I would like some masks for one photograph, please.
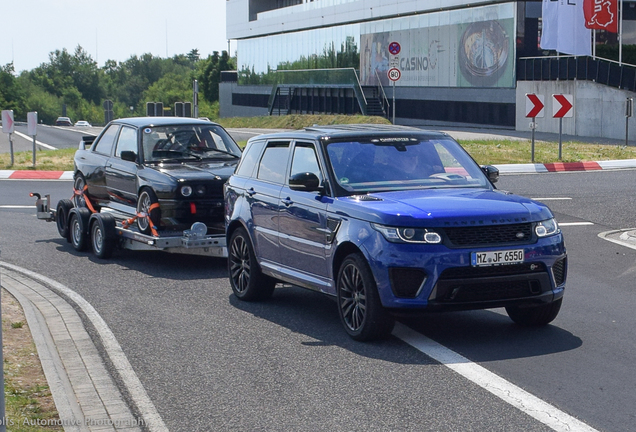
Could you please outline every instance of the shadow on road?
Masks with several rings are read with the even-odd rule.
[[[476,362],[483,362],[540,356],[576,349],[582,346],[582,340],[571,333],[554,325],[537,328],[527,328],[516,325],[507,316],[491,311],[460,312],[424,314],[420,317],[399,320],[413,329]],[[315,346],[336,345],[362,355],[397,363],[423,363],[421,355],[413,350],[412,355],[405,356],[404,343],[393,337],[387,340],[368,343],[355,342],[347,336],[339,319],[334,299],[318,293],[290,286],[275,289],[274,297],[267,301],[258,303],[243,302],[231,295],[228,302],[236,308],[311,338],[302,345]]]

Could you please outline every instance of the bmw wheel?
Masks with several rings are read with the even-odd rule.
[[[87,207],[85,195],[87,192],[83,189],[85,189],[87,183],[85,178],[82,174],[78,172],[75,177],[74,182],[75,195],[73,197],[73,204],[78,208]]]
[[[357,253],[346,257],[339,269],[337,280],[337,298],[339,315],[346,331],[354,340],[367,341],[387,337],[394,327],[395,320],[384,308],[381,303],[374,278],[363,256]]]
[[[228,247],[228,269],[229,277],[233,292],[237,298],[246,301],[251,301],[262,300],[271,297],[275,288],[276,280],[263,274],[257,262],[251,242],[247,233],[243,228],[238,228],[232,233]]]
[[[158,227],[161,219],[161,211],[159,207],[154,205],[159,203],[156,195],[150,188],[143,188],[139,195],[137,203],[137,213],[144,213],[150,216],[153,226]],[[151,225],[147,218],[138,217],[137,220],[137,225],[140,231],[145,234],[151,234]]]

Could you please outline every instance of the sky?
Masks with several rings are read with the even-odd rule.
[[[79,44],[102,68],[107,60],[125,61],[134,55],[138,56],[147,53],[164,58],[186,53],[198,48],[201,58],[205,58],[214,51],[228,50],[225,27],[225,0],[13,0],[0,0],[0,67],[13,62],[16,73],[26,70],[31,70],[43,63],[49,63],[49,53],[66,48],[72,55]]]

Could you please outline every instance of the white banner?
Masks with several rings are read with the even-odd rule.
[[[543,0],[542,15],[542,35],[540,45],[542,49],[555,50],[558,52],[573,55],[591,55],[591,31],[585,27],[585,18],[583,6],[584,0]]]

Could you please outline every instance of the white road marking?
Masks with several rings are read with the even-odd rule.
[[[36,140],[35,142],[37,146],[38,145],[41,146],[50,150],[58,150],[57,148],[47,144],[41,142]],[[30,141],[32,141],[33,138],[22,133],[15,131],[14,133],[19,136]]]
[[[36,207],[33,205],[0,205],[0,208],[15,209],[31,209]]]
[[[547,197],[543,198],[539,197],[541,198],[531,198],[534,200],[539,201],[543,201],[560,200],[572,200],[572,198],[566,197]]]
[[[167,432],[168,428],[163,421],[139,379],[114,335],[104,320],[89,302],[76,292],[54,280],[29,270],[4,262],[0,261],[0,266],[5,267],[28,276],[41,282],[68,297],[81,309],[94,326],[102,341],[104,349],[107,353],[113,365],[117,370],[132,399],[139,410],[148,429],[152,432]]]
[[[520,388],[455,352],[400,323],[396,323],[393,335],[430,357],[515,407],[556,431],[569,432],[575,431],[588,432],[596,431],[595,429]]]
[[[563,223],[559,222],[558,225],[561,226],[587,226],[594,225],[594,223],[590,222],[572,222],[566,223],[568,222]]]

